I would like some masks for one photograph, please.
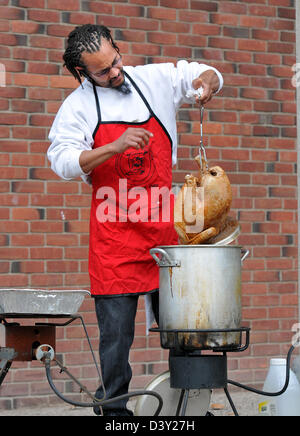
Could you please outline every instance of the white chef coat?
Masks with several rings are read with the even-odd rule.
[[[52,170],[61,178],[68,180],[81,177],[86,183],[90,183],[89,176],[83,172],[79,164],[79,158],[82,151],[92,149],[94,141],[93,134],[98,122],[93,85],[86,79],[81,85],[69,95],[60,107],[49,134],[51,143],[47,154],[50,161]],[[220,84],[218,91],[223,87],[223,78],[219,71],[212,67],[202,64],[180,60],[175,67],[172,63],[152,64],[134,67],[125,65],[124,69],[136,83],[143,93],[154,113],[162,123],[171,137],[173,149],[172,161],[175,165],[177,158],[177,143],[176,112],[183,103],[194,103],[194,99],[186,96],[187,92],[192,89],[192,81],[206,70],[214,70],[218,76]],[[96,88],[100,104],[102,121],[144,122],[149,118],[149,111],[135,89],[131,86],[132,94],[123,94],[114,88],[104,88],[97,86]]]

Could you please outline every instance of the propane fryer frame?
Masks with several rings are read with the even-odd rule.
[[[244,351],[249,347],[250,341],[250,327],[239,327],[241,328],[223,329],[167,329],[153,328],[148,331],[160,332],[161,344],[162,348],[169,349],[170,387],[181,389],[181,394],[177,408],[176,416],[185,416],[190,389],[208,389],[223,388],[235,416],[239,416],[235,406],[228,390],[227,383],[229,382],[227,378],[227,352],[240,352]],[[183,346],[178,337],[179,334],[189,333],[204,334],[202,335],[221,333],[235,333],[240,333],[240,344],[233,346],[223,346],[196,348],[192,350],[188,347]],[[164,347],[162,335],[168,333],[174,334],[174,346]],[[214,352],[222,352],[222,355],[203,355],[201,350],[210,350]],[[242,333],[246,333],[245,345],[242,345]]]
[[[3,382],[13,361],[15,360],[26,361],[31,361],[36,359],[35,355],[35,351],[41,343],[36,340],[36,334],[35,329],[41,328],[45,328],[44,333],[44,337],[50,338],[51,345],[55,350],[55,342],[56,338],[55,331],[55,327],[64,327],[79,319],[84,330],[99,378],[101,381],[101,374],[92,346],[83,318],[80,314],[36,314],[28,313],[24,314],[18,313],[0,313],[0,325],[3,324],[5,329],[5,334],[9,341],[8,346],[0,348],[0,350],[10,350],[13,356],[5,365],[2,372],[0,380],[0,387]],[[68,319],[64,322],[35,322],[33,326],[21,325],[16,322],[8,322],[7,319]],[[16,343],[17,347],[13,343],[16,332],[18,337]],[[24,340],[25,344],[21,341]]]
[[[77,319],[80,319],[82,325],[90,348],[99,378],[99,382],[102,384],[104,391],[104,397],[100,399],[95,398],[83,384],[76,378],[58,361],[54,357],[55,353],[51,345],[42,344],[36,348],[36,358],[44,364],[46,372],[46,376],[50,387],[55,394],[62,400],[72,405],[82,407],[94,407],[99,405],[100,409],[103,405],[111,403],[117,400],[139,396],[146,395],[154,397],[158,400],[158,406],[154,415],[155,416],[159,415],[163,405],[163,401],[160,395],[154,392],[145,390],[141,391],[135,391],[106,400],[105,388],[103,384],[101,370],[97,362],[87,330],[82,316],[78,314],[36,314],[0,313],[0,325],[3,323],[5,327],[17,327],[20,325],[14,322],[9,323],[5,320],[8,318],[18,319],[55,318],[69,318],[66,322],[62,323],[57,322],[53,323],[49,322],[43,322],[35,323],[35,327],[47,327],[51,328],[60,326],[63,327],[68,325]],[[92,403],[83,403],[66,398],[63,394],[61,394],[54,384],[51,375],[51,360],[54,359],[56,363],[60,368],[60,372],[66,373],[80,388],[80,392],[83,392],[91,398]],[[3,361],[0,360],[0,387],[6,376],[14,359],[17,357],[18,351],[12,348],[0,348],[0,357]],[[20,330],[27,326],[20,326]],[[31,356],[33,350],[31,348]],[[50,354],[52,350],[53,355]],[[40,357],[37,356],[41,353]]]

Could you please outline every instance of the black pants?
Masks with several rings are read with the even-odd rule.
[[[95,297],[95,304],[96,312],[100,334],[100,344],[99,349],[101,364],[103,382],[106,392],[106,399],[113,398],[128,393],[129,384],[132,377],[132,372],[129,360],[129,352],[134,339],[135,319],[139,295],[132,296],[110,297]],[[126,408],[128,399],[116,401],[110,404],[103,406],[103,411],[105,415],[114,414],[130,414]],[[158,290],[151,293],[153,309],[157,323],[158,321]],[[96,398],[103,399],[103,390],[101,385],[96,392]],[[95,407],[95,413],[99,414],[99,408]]]

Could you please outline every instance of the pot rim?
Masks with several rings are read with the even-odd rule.
[[[152,248],[160,248],[164,249],[169,248],[227,248],[234,249],[239,248],[237,249],[242,249],[245,247],[239,246],[221,245],[209,245],[201,244],[203,245],[198,245],[194,244],[196,245],[162,245],[154,247]]]

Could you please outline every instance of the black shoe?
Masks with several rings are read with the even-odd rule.
[[[106,416],[133,416],[133,412],[127,409],[106,409],[108,410],[103,409],[103,415]]]
[[[103,409],[103,416],[133,416],[133,412],[131,410],[125,409]],[[98,406],[96,406],[92,409],[94,409],[94,413],[99,416],[101,416],[100,407]]]

